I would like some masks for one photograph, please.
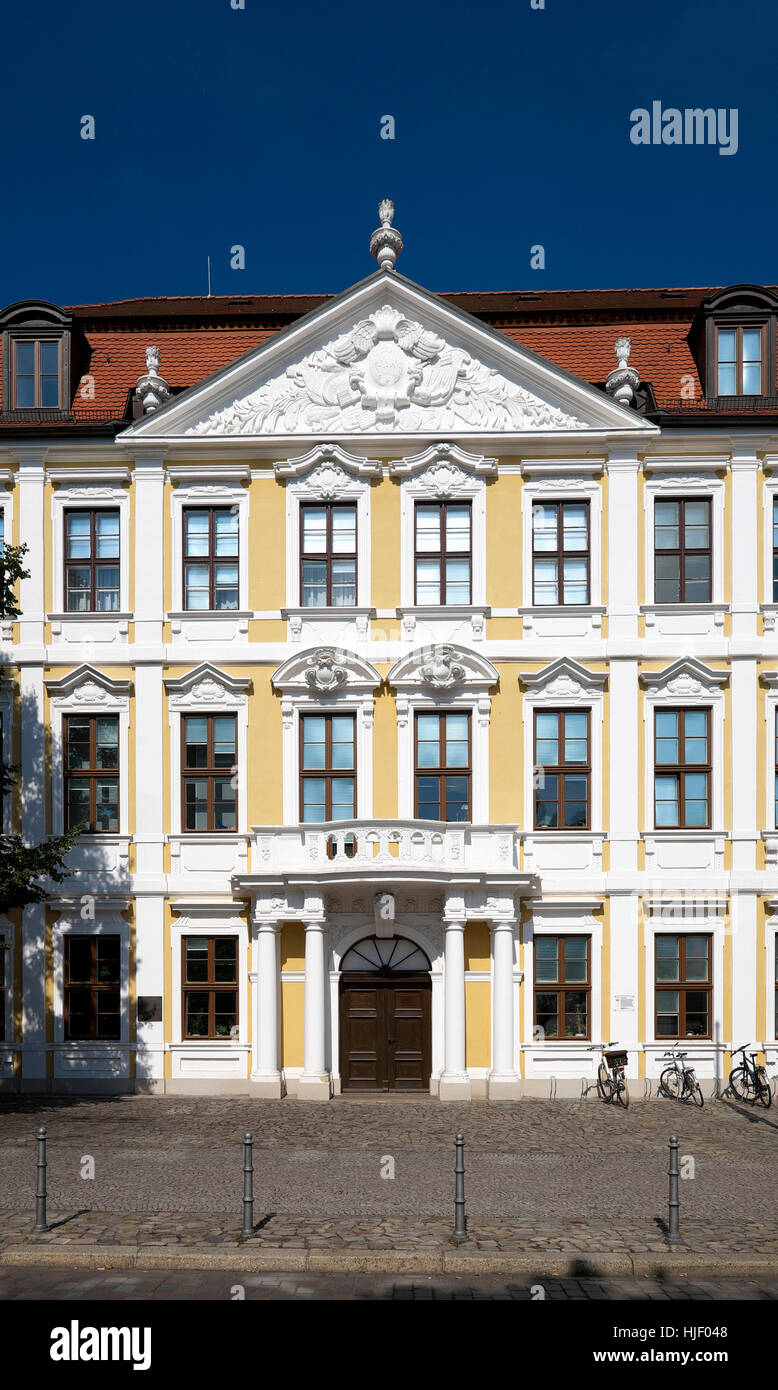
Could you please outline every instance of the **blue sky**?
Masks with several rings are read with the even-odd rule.
[[[211,254],[213,294],[339,291],[376,268],[366,249],[380,197],[393,197],[406,246],[398,269],[433,290],[536,289],[776,282],[776,175],[778,7],[773,0],[654,0],[640,8],[623,0],[547,0],[540,11],[525,0],[501,4],[444,3],[331,5],[244,0],[245,10],[233,10],[229,0],[161,0],[143,8],[117,0],[41,1],[3,9],[3,107],[6,131],[2,186],[2,303],[35,296],[62,303],[206,292],[206,257]],[[630,142],[630,112],[658,100],[667,108],[713,107],[738,110],[738,152],[727,157],[714,146],[636,146]],[[246,269],[230,269],[230,247],[245,246]],[[530,269],[531,246],[545,247],[545,270]],[[395,140],[380,139],[381,116],[394,116]],[[95,140],[81,139],[82,116],[95,117]]]

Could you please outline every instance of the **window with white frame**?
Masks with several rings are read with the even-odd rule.
[[[130,566],[126,561],[129,550],[130,493],[121,484],[108,482],[101,486],[64,481],[54,493],[52,501],[52,550],[53,612],[75,619],[80,615],[109,618],[128,614],[130,586],[129,579]]]
[[[533,560],[533,586],[532,603],[537,606],[589,604],[590,600],[589,500],[558,502],[542,500],[532,504]]]
[[[193,481],[184,475],[180,479],[172,465],[167,474],[177,485],[172,491],[170,503],[171,515],[172,615],[194,621],[203,614],[234,618],[248,610],[248,548],[249,493],[238,478],[219,478],[218,473],[208,482]]]
[[[725,483],[712,471],[696,475],[658,471],[647,478],[644,491],[646,524],[645,579],[646,608],[681,605],[724,604],[723,546]]]
[[[723,774],[724,762],[724,687],[729,674],[708,667],[694,658],[675,661],[662,672],[643,672],[639,678],[646,691],[644,714],[646,739],[645,825],[658,833],[698,832],[710,834],[724,826]]]
[[[602,834],[602,734],[605,675],[591,670],[567,658],[560,658],[538,672],[520,677],[525,688],[523,721],[525,736],[525,825],[542,834],[588,831]]]
[[[130,925],[121,914],[120,906],[105,901],[96,903],[94,919],[82,919],[79,905],[61,905],[61,914],[52,927],[54,1007],[54,1042],[60,1044],[112,1045],[129,1042],[129,981]]]
[[[325,610],[370,607],[371,563],[370,505],[371,481],[381,476],[381,465],[365,458],[349,455],[337,445],[319,444],[303,457],[276,464],[275,475],[286,487],[286,607],[291,612],[313,617]]]
[[[171,928],[172,994],[177,1003],[173,1011],[173,1047],[185,1051],[207,1046],[229,1054],[233,1048],[248,1049],[248,933],[246,924],[231,904],[210,904],[194,900],[190,903],[173,903],[173,910],[177,917]],[[174,1075],[178,1075],[178,1063],[174,1062]]]
[[[54,834],[81,824],[86,833],[127,834],[129,819],[129,798],[128,793],[130,681],[109,678],[95,668],[83,665],[59,680],[46,680],[49,693],[52,736],[52,793]]]
[[[455,446],[432,446],[422,454],[390,464],[391,476],[402,479],[401,504],[401,609],[458,607],[475,608],[486,606],[486,479],[496,475],[496,461],[466,453]]]
[[[168,678],[171,763],[171,785],[180,790],[171,800],[171,834],[216,834],[245,833],[247,828],[247,785],[248,679],[233,677],[216,667],[204,663],[182,677]]]

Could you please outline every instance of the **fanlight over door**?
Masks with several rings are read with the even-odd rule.
[[[380,939],[370,936],[350,948],[343,957],[340,993],[341,1082],[343,1090],[424,1091],[429,1087],[431,1050],[431,990],[430,963],[424,951],[405,938]]]

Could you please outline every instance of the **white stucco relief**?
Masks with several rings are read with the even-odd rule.
[[[187,430],[188,434],[201,435],[362,433],[390,429],[410,433],[429,430],[444,432],[463,427],[497,431],[568,429],[586,429],[586,423],[549,404],[387,304],[356,324],[352,329],[300,360],[241,400],[237,400]]]

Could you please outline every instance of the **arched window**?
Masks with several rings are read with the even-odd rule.
[[[429,971],[430,962],[423,950],[407,939],[398,937],[385,939],[370,937],[359,942],[348,950],[342,959],[341,966],[342,971],[355,971],[376,973],[409,972]]]

